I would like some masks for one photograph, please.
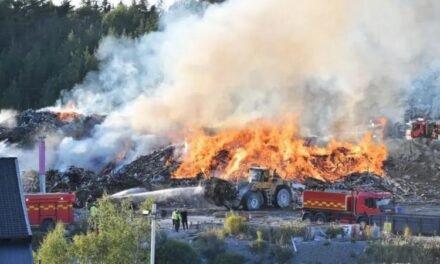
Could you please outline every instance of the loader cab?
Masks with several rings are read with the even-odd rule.
[[[267,182],[269,179],[269,171],[267,168],[257,167],[251,167],[249,170],[249,181],[250,183],[263,182]]]

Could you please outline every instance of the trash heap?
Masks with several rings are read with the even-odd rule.
[[[12,127],[4,124],[0,124],[0,142],[4,141],[10,144],[17,144],[23,147],[29,147],[33,145],[39,135],[45,135],[55,133],[61,133],[63,136],[72,137],[76,139],[90,136],[92,129],[97,125],[103,122],[105,116],[95,115],[87,116],[79,114],[75,114],[75,118],[64,120],[60,119],[59,113],[50,111],[38,111],[30,109],[22,112],[13,117],[16,125]],[[4,122],[8,124],[12,122]]]
[[[380,177],[367,173],[361,173],[350,175],[338,182],[331,183],[318,181],[310,178],[305,180],[306,188],[317,189],[352,189],[367,188],[377,191],[388,191],[394,193],[397,198],[404,202],[440,202],[440,192],[437,191],[440,180],[440,140],[418,139],[409,140],[389,138],[384,141],[388,148],[389,156],[384,165],[386,177]],[[179,156],[183,149],[183,145],[169,145],[148,154],[141,156],[130,162],[124,160],[117,163],[111,162],[100,171],[91,171],[84,168],[71,167],[64,171],[54,170],[47,172],[47,190],[51,192],[62,191],[69,191],[76,192],[79,199],[90,194],[97,197],[107,190],[108,194],[135,187],[142,187],[149,191],[173,187],[192,186],[198,185],[202,177],[197,178],[197,175],[187,175],[192,178],[181,180],[175,180],[171,177],[180,165]],[[75,113],[66,119],[59,113],[47,110],[26,110],[12,117],[14,122],[8,122],[0,123],[0,142],[18,145],[18,147],[27,148],[34,146],[39,135],[54,133],[64,137],[72,137],[76,139],[89,137],[95,126],[104,122],[105,116],[94,115],[88,116]],[[23,180],[26,191],[38,191],[38,177],[37,172],[30,171],[23,173]],[[221,182],[208,182],[207,186],[212,189],[214,194],[225,185]],[[210,195],[209,200],[224,199],[215,195]],[[220,152],[217,156],[220,160],[225,153]]]
[[[408,196],[411,194],[416,197],[421,201],[432,202],[438,202],[440,199],[440,192],[438,192],[438,188],[440,180],[440,140],[432,140],[420,138],[411,140],[399,140],[393,139],[386,142],[389,149],[389,156],[384,165],[387,175],[398,185],[403,189]]]

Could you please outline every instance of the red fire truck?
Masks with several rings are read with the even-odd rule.
[[[361,191],[317,191],[305,190],[303,196],[303,220],[321,222],[338,221],[342,223],[368,223],[370,215],[394,212],[394,201],[391,193],[381,192],[380,193]]]
[[[440,121],[436,120],[430,120],[422,118],[418,118],[409,122],[409,124],[410,128],[408,129],[406,133],[406,137],[407,139],[418,138],[424,138],[439,139],[440,133]]]
[[[73,223],[74,221],[73,205],[75,201],[75,195],[71,193],[36,193],[34,194],[25,194],[25,199],[28,213],[29,221],[31,226],[37,226],[45,230],[50,230],[54,228],[56,222],[61,222],[69,224]]]

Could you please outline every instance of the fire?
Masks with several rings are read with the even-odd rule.
[[[372,133],[374,138],[381,139],[385,138],[385,134],[388,122],[387,118],[383,117],[381,117],[371,120],[370,121],[369,129]]]
[[[65,123],[69,123],[74,121],[80,118],[81,115],[79,113],[73,112],[57,112],[55,113],[57,117],[60,121],[61,121]]]
[[[384,175],[383,162],[387,156],[387,151],[385,145],[373,141],[371,133],[367,133],[358,143],[342,142],[332,139],[325,147],[308,145],[305,141],[298,136],[298,131],[293,118],[284,118],[279,122],[264,120],[257,120],[241,128],[229,128],[213,134],[208,133],[202,129],[196,129],[190,132],[187,139],[188,145],[187,153],[183,157],[183,162],[174,175],[177,178],[191,177],[200,173],[230,180],[245,177],[249,168],[256,165],[275,169],[283,178],[293,180],[301,180],[308,177],[329,181],[335,181],[355,172],[369,172],[379,175]]]
[[[65,123],[69,123],[74,121],[80,118],[81,116],[81,114],[77,113],[76,110],[76,105],[74,101],[73,100],[69,100],[66,104],[64,108],[60,111],[58,112],[54,112],[54,113],[60,121],[64,122]]]

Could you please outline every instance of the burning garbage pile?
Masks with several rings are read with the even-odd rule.
[[[309,177],[325,181],[336,181],[354,173],[369,172],[380,176],[384,176],[383,163],[387,156],[386,146],[373,141],[371,134],[366,134],[358,143],[343,142],[332,139],[324,146],[309,145],[306,141],[299,136],[299,132],[293,119],[285,118],[276,123],[265,120],[260,120],[250,123],[242,128],[232,128],[220,131],[212,135],[202,130],[197,130],[191,133],[187,139],[189,148],[187,153],[183,158],[183,162],[174,174],[178,178],[190,177],[202,173],[208,176],[217,176],[223,179],[235,181],[247,174],[247,170],[252,166],[256,165],[275,169],[282,178],[292,180],[303,180]]]
[[[217,204],[222,204],[233,191],[226,182],[234,182],[245,179],[248,169],[253,166],[260,166],[274,169],[284,180],[304,182],[307,188],[328,189],[345,189],[368,188],[380,191],[391,191],[401,200],[434,199],[436,194],[433,183],[436,179],[440,165],[436,158],[437,143],[419,144],[415,141],[406,141],[395,138],[393,142],[379,143],[368,134],[356,142],[342,142],[331,138],[324,144],[311,144],[308,140],[301,138],[293,120],[285,119],[280,122],[270,122],[266,120],[258,120],[240,128],[231,128],[215,131],[203,129],[198,129],[185,133],[185,144],[171,144],[136,158],[132,161],[127,161],[127,151],[121,152],[110,162],[99,171],[72,166],[63,170],[50,170],[46,173],[47,179],[47,188],[48,192],[68,191],[75,192],[81,204],[90,194],[97,198],[105,191],[109,194],[140,186],[149,192],[174,187],[186,187],[197,186],[202,180],[206,190],[205,197]],[[18,116],[16,128],[23,127],[35,129],[39,127],[62,129],[70,125],[85,126],[99,123],[102,118],[88,117],[75,114],[62,116],[51,112],[25,111]],[[38,191],[37,173],[25,172],[24,179],[27,191]],[[421,172],[431,175],[427,181],[416,181],[417,176],[424,177]],[[27,134],[19,134],[16,142],[26,142],[22,137]]]
[[[95,115],[87,116],[74,112],[58,112],[46,110],[42,110],[38,111],[29,109],[22,112],[11,118],[14,120],[5,120],[4,124],[0,123],[0,142],[5,142],[9,144],[18,144],[24,147],[29,147],[33,145],[37,136],[53,133],[62,133],[63,136],[77,138],[81,138],[89,136],[92,129],[97,125],[103,122],[104,118],[103,116]],[[13,122],[14,126],[5,125]]]

